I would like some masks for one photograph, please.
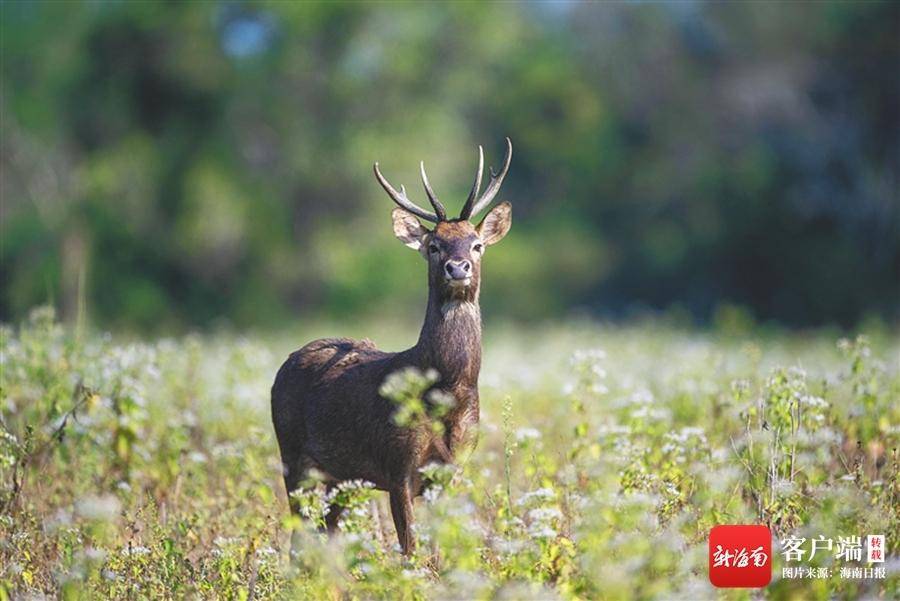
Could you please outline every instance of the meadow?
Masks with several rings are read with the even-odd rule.
[[[63,327],[49,309],[37,309],[25,323],[3,327],[0,385],[0,598],[405,599],[750,599],[898,598],[900,567],[895,547],[900,536],[900,341],[882,327],[861,338],[824,333],[698,331],[650,321],[617,326],[578,321],[529,328],[487,325],[481,382],[482,408],[479,444],[453,467],[429,466],[433,486],[416,502],[418,550],[411,559],[399,555],[385,496],[360,482],[347,484],[335,497],[346,506],[340,535],[330,539],[317,530],[326,503],[322,486],[297,496],[306,519],[289,517],[267,397],[276,370],[288,352],[324,332],[367,335],[389,349],[403,346],[393,327],[320,326],[274,335],[211,334],[143,341]],[[707,578],[707,536],[711,526],[728,523],[766,523],[773,529],[774,580],[763,592],[713,589]],[[782,578],[782,539],[885,534],[890,549],[884,578],[841,578],[844,563],[830,551],[798,565],[833,569],[829,578]],[[415,377],[396,392],[399,404],[416,403]]]

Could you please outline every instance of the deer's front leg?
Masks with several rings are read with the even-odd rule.
[[[404,555],[409,555],[415,547],[415,541],[413,536],[412,527],[414,521],[412,495],[410,485],[407,480],[400,486],[390,492],[390,502],[393,519],[397,533],[399,543]]]

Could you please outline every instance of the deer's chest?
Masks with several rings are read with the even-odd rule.
[[[467,439],[479,420],[479,401],[477,388],[467,388],[455,390],[453,395],[456,399],[456,404],[448,414],[445,423],[445,430],[449,447],[454,450]]]

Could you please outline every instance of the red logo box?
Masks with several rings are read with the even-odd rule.
[[[709,539],[709,580],[715,586],[721,588],[762,588],[770,583],[772,575],[772,554],[771,533],[766,525],[721,525],[711,528]]]

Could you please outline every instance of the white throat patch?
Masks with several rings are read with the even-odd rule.
[[[463,317],[468,317],[474,319],[480,319],[480,313],[476,303],[460,300],[452,300],[443,304],[441,308],[441,313],[445,319],[451,319]]]

